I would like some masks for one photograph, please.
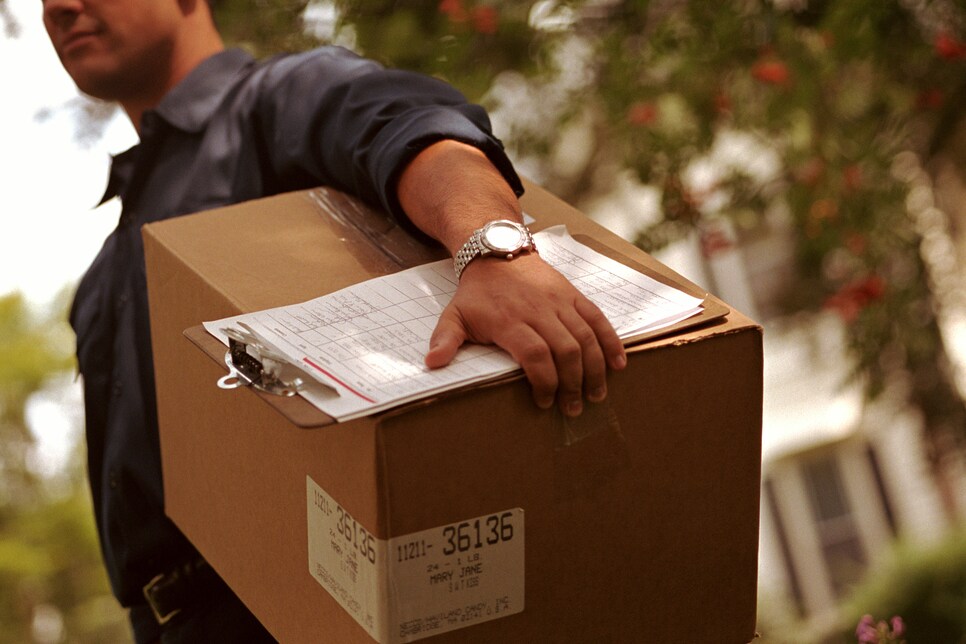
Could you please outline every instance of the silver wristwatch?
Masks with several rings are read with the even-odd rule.
[[[509,260],[522,251],[536,251],[532,235],[526,227],[518,223],[508,220],[495,220],[476,230],[456,254],[454,258],[454,267],[458,280],[468,264],[478,257],[483,257],[495,255]]]

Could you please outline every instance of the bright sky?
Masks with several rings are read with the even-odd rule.
[[[0,103],[0,276],[0,296],[18,290],[36,304],[45,304],[66,286],[75,284],[95,256],[106,236],[113,230],[120,212],[116,201],[93,211],[106,185],[110,153],[123,151],[136,141],[135,132],[121,112],[116,115],[100,140],[82,146],[76,140],[79,93],[60,65],[42,27],[38,0],[5,0],[21,29],[17,38],[7,38],[0,32],[0,83],[4,89]],[[27,409],[28,422],[39,442],[32,461],[35,468],[49,476],[61,470],[81,429],[79,384],[69,384],[63,387],[54,387],[31,399]]]
[[[104,238],[116,224],[118,213],[115,203],[92,212],[105,187],[110,153],[124,150],[136,141],[134,131],[122,113],[115,116],[102,139],[85,146],[76,142],[78,92],[61,67],[43,29],[40,17],[41,3],[36,0],[6,0],[21,30],[17,38],[0,37],[0,80],[4,89],[0,106],[0,181],[3,209],[0,219],[0,294],[19,290],[35,302],[45,302],[65,285],[76,282],[96,254]],[[46,110],[50,112],[46,119],[37,117]]]

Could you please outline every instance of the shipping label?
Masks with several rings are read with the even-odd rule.
[[[307,476],[308,543],[309,572],[379,644],[405,643],[521,612],[524,608],[524,511],[518,508],[488,514],[386,540],[378,539],[311,479]]]

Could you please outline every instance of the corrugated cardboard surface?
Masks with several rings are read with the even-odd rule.
[[[147,226],[145,231],[167,512],[278,639],[287,642],[369,642],[373,641],[309,574],[307,560],[306,476],[310,476],[371,532],[385,539],[519,506],[526,512],[526,607],[524,612],[432,638],[433,642],[748,642],[755,634],[762,359],[760,328],[739,313],[634,347],[627,370],[610,376],[608,402],[590,407],[577,422],[533,406],[527,384],[519,378],[465,390],[366,419],[311,428],[300,427],[250,390],[223,391],[214,385],[226,368],[181,334],[205,320],[302,301],[405,265],[442,256],[414,242],[392,225],[329,190],[286,195]],[[524,207],[540,228],[561,222],[690,290],[696,287],[538,188],[529,185]]]

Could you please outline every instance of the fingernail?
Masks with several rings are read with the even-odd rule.
[[[626,356],[622,354],[618,356],[615,360],[615,364],[617,369],[623,369],[627,364],[627,360]]]
[[[536,403],[539,408],[545,410],[550,409],[553,405],[554,401],[553,398],[548,398],[546,399],[537,400]]]
[[[565,412],[568,416],[573,417],[579,416],[582,412],[583,406],[581,400],[574,400],[567,403],[566,406]]]
[[[596,389],[588,394],[588,399],[592,402],[597,403],[601,402],[605,399],[607,395],[607,391],[606,387],[601,387]]]

